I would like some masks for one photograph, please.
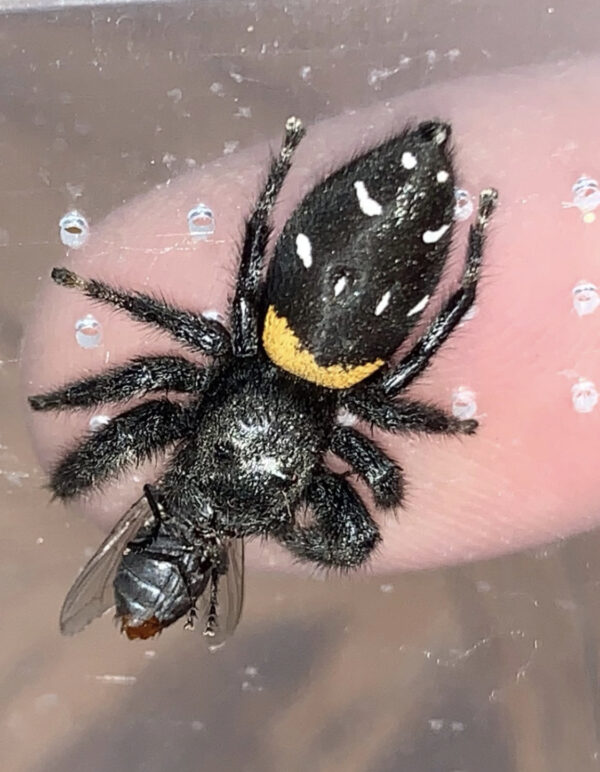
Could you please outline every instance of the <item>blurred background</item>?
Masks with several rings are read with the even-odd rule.
[[[283,119],[294,112],[309,123],[440,81],[600,52],[600,21],[596,1],[434,0],[306,0],[243,2],[60,6],[0,3],[0,298],[0,623],[0,742],[3,770],[37,772],[132,770],[191,770],[429,772],[584,772],[600,768],[598,654],[600,627],[600,535],[585,535],[553,547],[472,566],[414,574],[347,579],[252,573],[248,576],[246,611],[237,634],[221,651],[208,653],[200,636],[175,628],[158,640],[131,644],[118,635],[107,617],[73,640],[59,637],[56,617],[67,587],[100,540],[99,532],[72,510],[51,504],[24,428],[23,393],[18,380],[22,329],[36,312],[35,293],[66,252],[57,232],[61,216],[77,208],[95,223],[124,202],[195,166],[280,134]]]

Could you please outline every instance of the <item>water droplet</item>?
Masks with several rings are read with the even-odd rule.
[[[600,189],[598,181],[585,175],[583,175],[577,179],[572,188],[573,199],[569,202],[563,202],[563,207],[568,208],[576,207],[582,213],[584,222],[589,224],[595,221],[596,217],[594,211],[600,204]]]
[[[572,290],[573,306],[576,312],[580,317],[587,315],[592,314],[600,304],[600,298],[597,287],[593,283],[586,281],[580,281],[574,286]]]
[[[73,210],[62,217],[59,223],[59,227],[60,239],[65,246],[75,249],[82,247],[86,242],[89,236],[89,226],[84,215],[77,211]]]
[[[576,412],[583,413],[588,413],[592,411],[598,402],[598,393],[594,383],[587,379],[581,377],[578,382],[573,385],[571,390],[573,406]]]
[[[215,230],[215,219],[212,211],[206,204],[200,203],[191,209],[187,216],[188,226],[190,234],[197,240],[204,240],[211,236]]]
[[[456,389],[453,393],[452,406],[452,412],[455,417],[464,420],[473,418],[477,411],[476,395],[471,389],[461,386]]]
[[[89,314],[83,318],[78,320],[75,324],[75,337],[78,344],[85,349],[90,349],[98,347],[102,340],[102,329],[100,324],[93,315]]]
[[[455,198],[454,219],[458,221],[463,221],[469,219],[474,211],[474,207],[471,195],[467,190],[457,188],[455,191]]]

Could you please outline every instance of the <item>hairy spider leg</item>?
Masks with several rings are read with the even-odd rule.
[[[433,404],[402,398],[391,401],[377,385],[350,392],[342,397],[342,404],[352,414],[378,428],[393,433],[413,432],[454,435],[459,434],[474,434],[478,424],[474,419],[459,419]]]
[[[125,401],[144,394],[162,391],[172,391],[182,393],[200,393],[204,390],[208,376],[205,369],[182,357],[166,355],[136,358],[122,365],[84,379],[71,382],[58,389],[27,398],[31,408],[38,411],[90,408],[104,404]]]
[[[382,373],[375,381],[384,394],[391,398],[395,397],[423,372],[442,345],[458,324],[474,302],[482,261],[486,227],[494,210],[497,199],[497,191],[493,189],[485,189],[480,194],[475,224],[470,227],[466,262],[459,289],[452,294],[426,331],[409,352],[395,367]]]
[[[306,503],[312,510],[314,522],[308,525],[289,523],[273,535],[300,559],[316,563],[322,567],[352,568],[364,564],[381,540],[379,529],[356,492],[343,476],[321,470],[315,475],[306,492]]]
[[[242,250],[231,316],[233,353],[237,356],[243,357],[254,356],[258,350],[258,340],[259,290],[267,245],[271,229],[270,217],[274,204],[289,171],[294,151],[305,134],[305,130],[299,119],[292,117],[287,120],[283,142],[278,155],[272,159],[267,178],[253,211],[246,225],[244,242]]]
[[[346,462],[357,475],[361,478],[371,491],[375,502],[378,507],[387,508],[400,504],[402,499],[403,485],[402,471],[374,442],[363,434],[350,427],[336,426],[332,434],[330,447],[333,453]]]
[[[59,285],[80,290],[88,297],[125,311],[136,321],[153,325],[167,332],[175,339],[193,350],[212,356],[222,356],[230,350],[229,332],[217,320],[209,319],[199,314],[177,308],[160,299],[136,291],[126,292],[97,280],[88,280],[65,268],[54,268],[51,275],[53,280]]]
[[[149,459],[172,443],[183,438],[193,431],[191,417],[193,409],[167,400],[151,400],[118,415],[99,431],[90,435],[59,461],[51,473],[50,486],[56,496],[62,499],[70,499],[115,477],[128,467],[139,464]]]

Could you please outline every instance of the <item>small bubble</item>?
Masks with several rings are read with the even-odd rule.
[[[92,349],[98,347],[102,340],[102,329],[100,324],[93,315],[88,314],[83,318],[78,320],[75,324],[75,337],[78,344],[85,349]]]
[[[190,234],[197,240],[202,240],[206,239],[214,233],[215,229],[215,219],[212,211],[206,204],[200,203],[191,209],[187,216],[188,226]]]
[[[89,226],[84,215],[77,211],[73,210],[63,216],[59,222],[59,227],[60,239],[65,246],[75,249],[82,247],[86,242],[89,236]]]
[[[452,401],[452,412],[455,417],[463,420],[473,418],[477,411],[476,395],[473,391],[466,387],[461,386],[454,390]]]
[[[581,378],[577,383],[573,385],[571,390],[573,406],[576,412],[583,413],[589,413],[594,409],[598,401],[598,393],[594,383],[589,379]]]
[[[592,314],[600,304],[600,298],[597,287],[593,283],[586,281],[580,281],[573,287],[572,292],[573,306],[578,316],[582,316]]]
[[[564,208],[578,208],[582,215],[583,221],[588,224],[594,222],[596,218],[594,211],[600,204],[600,189],[598,181],[585,175],[581,175],[572,186],[572,192],[573,196],[571,201],[562,203]]]
[[[99,414],[91,417],[88,424],[90,431],[95,432],[100,430],[110,423],[110,417],[106,415]]]
[[[431,731],[438,733],[443,729],[445,723],[444,719],[433,718],[428,721]]]
[[[310,80],[312,72],[312,67],[308,65],[305,65],[300,68],[300,75],[303,80],[308,81]]]
[[[179,88],[174,88],[166,92],[168,97],[172,100],[175,105],[180,102],[183,96],[182,90]]]
[[[467,190],[458,188],[455,191],[455,198],[454,219],[458,221],[463,221],[469,219],[473,213],[474,207],[471,195]]]
[[[239,141],[235,140],[231,140],[224,143],[223,152],[224,155],[228,155],[233,153],[237,149],[239,145]]]
[[[392,584],[381,584],[379,590],[383,593],[388,594],[394,591],[394,585]]]

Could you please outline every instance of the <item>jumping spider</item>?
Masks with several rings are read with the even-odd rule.
[[[73,634],[113,604],[127,636],[147,638],[185,615],[191,623],[201,602],[207,635],[226,635],[235,628],[242,608],[243,538],[259,536],[274,538],[299,559],[327,567],[354,568],[366,562],[381,539],[378,527],[346,476],[327,469],[323,455],[332,450],[368,487],[378,508],[388,508],[402,503],[403,471],[369,437],[336,419],[345,411],[384,431],[471,435],[477,421],[457,419],[440,408],[399,396],[422,372],[473,303],[480,272],[485,228],[496,204],[497,192],[488,188],[481,193],[460,284],[402,360],[390,365],[391,354],[405,341],[434,294],[448,259],[454,207],[454,175],[447,124],[433,120],[405,130],[356,158],[318,183],[290,216],[279,237],[264,281],[263,272],[272,210],[305,129],[295,117],[286,122],[284,139],[246,226],[228,331],[220,322],[135,291],[124,291],[58,267],[51,272],[55,282],[126,312],[135,320],[163,329],[190,351],[214,358],[207,367],[182,356],[146,356],[28,400],[37,411],[80,409],[151,394],[151,398],[119,414],[99,431],[87,437],[57,463],[50,477],[55,495],[66,500],[100,486],[127,468],[169,448],[173,450],[164,472],[123,517],[73,585],[62,608],[61,629]],[[161,392],[187,394],[188,402],[171,401]],[[308,523],[299,516],[304,508],[312,513]]]

